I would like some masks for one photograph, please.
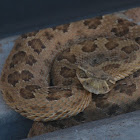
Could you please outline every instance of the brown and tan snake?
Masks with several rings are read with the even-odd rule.
[[[82,111],[92,102],[94,107],[102,110],[105,107],[109,107],[113,105],[119,108],[123,104],[128,104],[139,99],[140,95],[140,88],[139,84],[140,80],[138,78],[140,71],[140,26],[127,20],[112,14],[113,15],[108,15],[80,21],[45,29],[38,31],[25,34],[18,38],[15,43],[14,47],[6,61],[1,75],[0,88],[2,91],[4,99],[9,106],[22,115],[30,119],[37,121],[47,121],[61,119],[76,115],[77,114]]]

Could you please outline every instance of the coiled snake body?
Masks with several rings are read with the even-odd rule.
[[[92,100],[92,95],[109,94],[119,80],[123,79],[140,70],[140,27],[134,23],[116,16],[117,15],[106,15],[106,16],[89,19],[58,26],[57,27],[49,28],[38,31],[25,34],[20,37],[16,42],[12,51],[7,59],[2,72],[0,86],[5,100],[7,104],[22,115],[30,119],[37,121],[46,121],[66,118],[77,114],[86,108]],[[114,95],[110,95],[110,99],[111,101],[119,104],[118,98],[111,99]]]

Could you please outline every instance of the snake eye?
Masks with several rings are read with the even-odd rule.
[[[86,84],[84,85],[89,86],[89,83],[87,82],[84,83]]]
[[[78,77],[81,78],[88,78],[87,74],[86,73],[86,72],[81,69],[78,69],[77,72]]]

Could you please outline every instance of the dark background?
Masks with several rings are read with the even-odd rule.
[[[140,6],[140,0],[2,0],[0,4],[0,38],[13,35],[24,33],[29,31],[36,30],[42,28],[55,26],[61,24],[67,23],[69,22],[87,18],[100,15],[114,12],[138,6]]]

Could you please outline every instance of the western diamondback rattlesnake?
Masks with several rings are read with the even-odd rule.
[[[140,58],[138,54],[140,53],[140,27],[134,23],[116,16],[117,15],[106,15],[106,16],[89,19],[42,30],[25,34],[18,39],[5,64],[2,73],[0,87],[3,93],[3,96],[7,104],[22,115],[30,119],[37,121],[46,121],[60,119],[72,116],[84,110],[88,106],[92,99],[92,93],[94,98],[97,94],[106,94],[109,96],[105,99],[111,103],[119,106],[122,101],[121,98],[125,96],[126,99],[124,103],[131,101],[127,94],[120,95],[120,91],[112,95],[110,90],[113,88],[118,80],[123,79],[133,73],[138,74],[140,67]],[[102,101],[96,102],[96,107],[103,106]],[[139,96],[138,91],[133,98],[135,101]],[[132,89],[137,90],[137,84]],[[133,80],[132,76],[126,81]]]

